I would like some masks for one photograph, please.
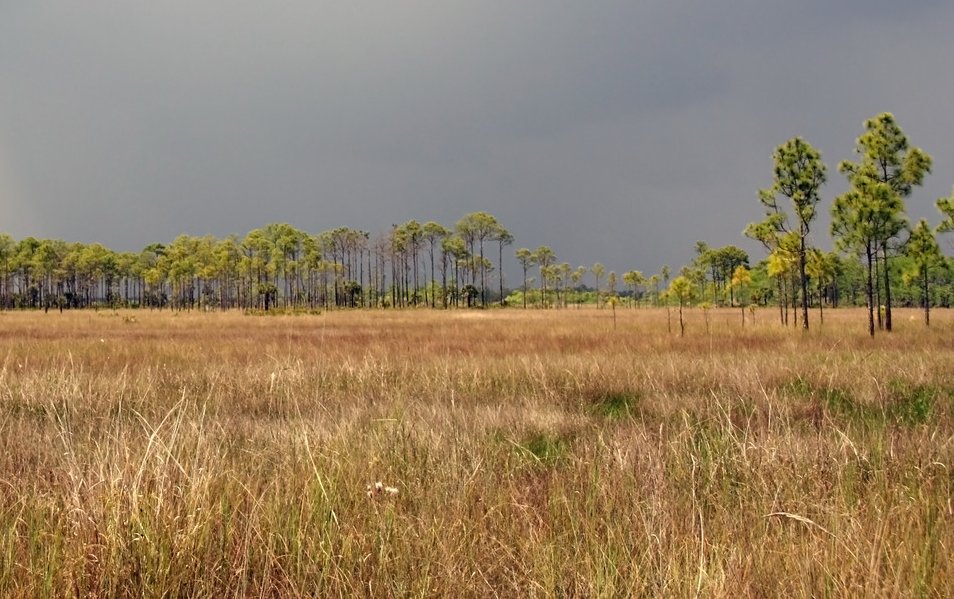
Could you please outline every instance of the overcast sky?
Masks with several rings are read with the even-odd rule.
[[[954,185],[954,2],[863,0],[594,1],[564,0],[364,0],[260,2],[244,1],[0,1],[0,232],[101,243],[124,251],[184,234],[241,234],[270,222],[287,222],[313,233],[343,225],[377,232],[412,218],[452,224],[467,211],[486,210],[497,216],[516,237],[515,247],[550,244],[563,262],[656,272],[664,262],[677,267],[691,258],[694,240],[741,245],[761,259],[760,249],[740,236],[745,223],[761,218],[756,189],[771,184],[771,153],[782,141],[799,134],[820,149],[830,171],[823,211],[844,187],[836,162],[850,157],[864,120],[882,111],[893,111],[911,141],[934,156],[934,172],[907,202],[911,217],[938,220],[932,203]],[[816,226],[819,243],[828,245],[827,221]]]

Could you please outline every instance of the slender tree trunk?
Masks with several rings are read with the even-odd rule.
[[[391,306],[396,308],[398,304],[397,287],[398,283],[397,272],[397,266],[396,262],[397,260],[396,253],[392,251],[391,254],[391,301]]]
[[[418,253],[417,248],[415,245],[412,249],[413,279],[413,285],[414,287],[412,295],[412,303],[416,308],[418,304],[419,284],[418,272],[419,270],[418,263]]]
[[[502,264],[502,258],[503,242],[499,240],[498,267],[499,291],[499,295],[498,302],[503,305],[504,299],[504,276]]]
[[[869,333],[872,338],[875,334],[874,303],[874,277],[873,270],[874,270],[872,250],[870,242],[866,248],[867,268],[866,290],[869,315]]]
[[[873,285],[875,297],[875,308],[877,315],[877,324],[879,330],[883,330],[884,327],[883,316],[880,308],[881,304],[881,286],[880,281],[881,279],[880,268],[878,260],[877,249],[874,249],[872,258],[874,266],[874,274]]]
[[[436,307],[435,272],[434,245],[433,240],[430,245],[430,282],[431,304],[432,309]]]
[[[543,268],[541,268],[541,307],[546,308],[546,298],[547,292],[546,279]]]
[[[485,282],[485,276],[484,247],[484,241],[482,237],[479,244],[480,252],[480,287],[481,307],[486,307]]]
[[[444,309],[448,309],[447,279],[447,257],[445,253],[442,253],[442,305]]]
[[[402,257],[403,263],[405,298],[404,306],[410,306],[411,304],[413,295],[410,290],[411,283],[410,270],[410,262],[406,254]]]
[[[460,308],[460,273],[459,262],[455,256],[455,263],[454,294],[454,302],[455,308]]]
[[[802,300],[802,325],[805,330],[809,329],[808,313],[809,305],[809,300],[807,284],[806,267],[806,255],[805,238],[803,233],[800,242],[800,252],[799,259]]]
[[[889,268],[887,244],[883,245],[883,258],[884,264],[883,273],[885,289],[885,331],[892,332],[892,305],[890,283],[890,268]]]
[[[528,268],[524,265],[523,272],[523,308],[526,309],[527,307],[528,282]]]
[[[785,292],[784,292],[782,275],[780,274],[777,278],[778,299],[778,303],[780,319],[780,324],[784,326],[786,324],[785,315],[785,310],[783,302],[785,301]]]
[[[679,316],[680,332],[680,336],[684,336],[684,331],[685,329],[683,315],[683,302],[680,298],[679,309]]]

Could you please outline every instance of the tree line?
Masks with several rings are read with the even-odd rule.
[[[828,172],[819,152],[800,136],[787,141],[774,150],[772,184],[757,194],[765,217],[746,226],[744,235],[763,244],[767,256],[752,267],[747,252],[733,245],[716,248],[697,241],[694,259],[673,276],[669,265],[648,276],[635,269],[618,275],[598,262],[589,267],[560,262],[551,247],[517,248],[514,254],[523,277],[509,290],[504,279],[504,250],[515,241],[508,229],[488,212],[471,212],[449,227],[433,221],[410,220],[377,235],[344,226],[313,235],[284,223],[270,224],[242,236],[232,235],[222,238],[181,235],[168,244],[152,243],[139,252],[115,252],[101,245],[26,238],[19,241],[0,233],[0,308],[64,309],[112,306],[184,309],[244,309],[248,310],[410,307],[481,307],[496,303],[525,307],[566,308],[585,304],[676,307],[681,331],[684,327],[683,310],[687,307],[731,306],[740,308],[742,323],[755,316],[754,307],[776,305],[781,324],[809,328],[809,308],[817,308],[820,322],[826,308],[843,304],[867,306],[869,332],[892,329],[892,306],[921,305],[928,325],[931,306],[950,306],[954,300],[954,265],[940,251],[937,234],[954,231],[954,195],[936,201],[942,219],[934,228],[923,220],[911,227],[903,203],[931,170],[932,157],[909,142],[893,115],[885,112],[865,122],[863,134],[856,140],[855,159],[842,161],[838,166],[850,187],[831,204],[833,251],[825,252],[813,245],[813,230]]]
[[[408,221],[374,237],[367,231],[343,227],[313,235],[286,224],[270,224],[240,237],[232,234],[222,239],[181,235],[168,244],[152,243],[139,252],[115,252],[98,243],[86,244],[28,237],[18,241],[0,233],[0,308],[62,309],[110,306],[186,309],[328,309],[338,307],[479,306],[503,295],[504,283],[500,268],[504,247],[512,243],[512,235],[494,216],[484,211],[466,214],[452,228],[433,222]],[[491,288],[495,272],[498,285],[495,293]]]

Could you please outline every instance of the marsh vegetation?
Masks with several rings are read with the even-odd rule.
[[[954,587],[952,494],[954,490],[954,318],[940,310],[928,330],[913,310],[897,310],[894,334],[870,338],[862,327],[863,309],[833,310],[817,328],[795,335],[767,316],[740,326],[738,309],[714,308],[706,313],[687,309],[685,337],[668,333],[665,309],[617,310],[610,310],[342,311],[314,315],[257,317],[238,314],[90,311],[0,313],[0,593],[4,596],[899,596],[949,596]],[[397,493],[368,493],[378,480]]]

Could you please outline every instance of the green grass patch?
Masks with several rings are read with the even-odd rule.
[[[892,397],[891,402],[885,409],[888,417],[898,423],[912,426],[926,423],[931,417],[936,399],[942,395],[941,389],[931,385],[914,385],[902,380],[892,380],[889,385]]]
[[[878,427],[893,424],[908,426],[915,426],[928,422],[934,413],[938,400],[951,394],[937,386],[911,383],[902,379],[892,379],[887,384],[888,394],[882,401],[865,402],[858,399],[845,389],[836,387],[821,387],[802,377],[798,377],[782,387],[784,392],[793,396],[819,401],[829,415],[856,425]]]
[[[825,390],[823,396],[826,407],[832,415],[846,419],[855,424],[874,426],[883,426],[889,424],[895,424],[905,426],[917,426],[930,421],[936,400],[940,395],[940,391],[935,387],[928,385],[913,385],[907,382],[894,380],[889,383],[889,395],[883,404],[877,405],[864,403],[855,399],[846,391],[838,389]]]
[[[882,406],[859,401],[846,390],[835,388],[821,390],[820,394],[825,408],[832,417],[858,427],[863,428],[875,429],[884,427],[887,422],[886,413]]]
[[[523,457],[528,458],[535,463],[546,466],[554,466],[568,458],[572,448],[572,440],[568,436],[549,433],[538,432],[527,436],[519,442],[512,442],[515,448]]]
[[[593,415],[612,420],[621,420],[627,418],[635,417],[638,413],[638,408],[641,398],[637,392],[625,391],[615,391],[602,393],[596,396],[589,405],[589,412]]]
[[[870,407],[856,401],[850,393],[841,389],[834,388],[832,389],[825,389],[820,392],[824,405],[830,414],[854,419],[865,417]]]
[[[782,390],[787,394],[799,397],[813,397],[816,395],[817,391],[814,385],[806,379],[800,376],[799,376],[794,379],[782,387]]]

